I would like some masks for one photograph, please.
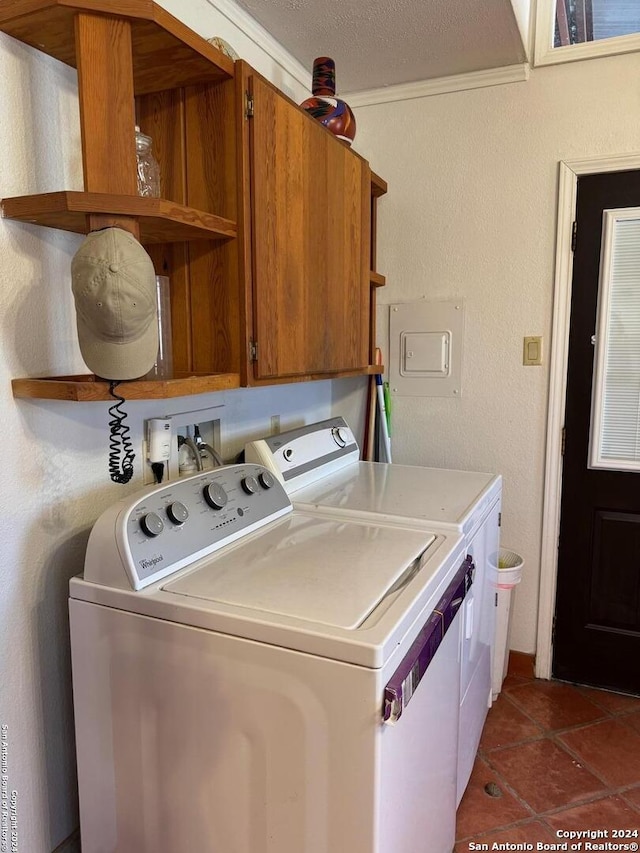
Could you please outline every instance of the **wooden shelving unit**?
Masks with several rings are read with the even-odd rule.
[[[130,231],[147,248],[158,274],[170,276],[174,364],[178,380],[122,382],[117,389],[125,399],[158,399],[224,390],[254,384],[247,374],[250,355],[239,330],[245,316],[251,258],[245,242],[254,202],[243,156],[247,129],[244,82],[238,65],[151,0],[0,0],[0,31],[77,69],[84,182],[84,192],[64,191],[3,199],[1,217],[82,234],[104,227],[118,226]],[[14,397],[109,402],[108,383],[91,375],[15,379],[12,384]],[[370,288],[370,367],[344,370],[332,367],[325,372],[275,375],[269,384],[381,373],[382,366],[373,364],[375,293],[386,281],[375,269],[375,208],[377,199],[387,191],[386,181],[372,173],[370,190],[372,221]],[[134,125],[153,138],[154,153],[160,164],[163,199],[140,198],[137,194]],[[368,220],[369,187],[362,198]],[[368,265],[367,248],[363,248],[365,271]]]
[[[109,392],[109,383],[92,375],[31,378],[21,378],[12,380],[13,396],[17,398],[33,398],[82,402],[101,402],[114,401]],[[161,380],[138,380],[122,382],[117,386],[117,393],[128,400],[163,399],[239,388],[239,375],[229,373]]]
[[[373,198],[378,198],[388,192],[388,186],[386,181],[374,172],[371,172],[371,194]]]
[[[375,363],[376,347],[376,333],[377,289],[386,285],[386,277],[376,271],[377,255],[377,207],[379,198],[387,192],[387,183],[378,175],[371,171],[371,214],[370,277],[370,329],[369,333],[370,345],[370,360]],[[372,371],[382,373],[383,369]]]
[[[140,228],[140,242],[145,243],[167,243],[207,239],[212,240],[222,240],[236,238],[236,223],[222,217],[188,207],[166,199],[96,193],[62,191],[44,194],[2,199],[2,217],[83,234],[90,230],[88,217],[93,214],[135,217]]]
[[[159,399],[239,387],[239,371],[222,362],[218,370],[197,370],[191,362],[190,324],[184,306],[188,296],[189,246],[194,245],[194,257],[199,257],[205,244],[211,253],[234,241],[238,233],[234,213],[217,207],[216,196],[189,198],[179,182],[186,173],[186,152],[179,142],[186,134],[180,114],[188,87],[233,85],[235,63],[151,0],[0,0],[0,30],[77,69],[85,192],[66,191],[3,199],[2,217],[80,233],[114,225],[130,230],[151,252],[158,272],[165,273],[167,258],[172,261],[172,306],[175,310],[174,327],[179,331],[173,357],[182,378],[165,381],[137,381],[121,383],[118,389],[126,399]],[[109,402],[108,383],[87,375],[13,380],[15,397]],[[144,125],[155,127],[155,119],[166,124],[162,137],[154,140],[161,151],[164,199],[141,198],[137,195],[134,124],[141,123],[136,111],[141,111]],[[168,113],[166,107],[175,102],[176,112]]]
[[[0,5],[0,30],[29,45],[73,67],[78,67],[76,21],[77,14],[96,16],[116,16],[130,23],[133,63],[133,86],[135,95],[234,78],[233,61],[227,57],[151,0],[85,0],[79,3],[72,0],[11,0]]]
[[[12,389],[14,398],[61,400],[75,402],[113,402],[114,398],[109,393],[109,383],[91,374],[84,375],[29,378],[20,378],[12,380]],[[172,398],[235,389],[241,387],[239,374],[231,373],[204,375],[162,380],[137,380],[121,382],[117,387],[117,393],[127,400],[146,400]],[[383,365],[371,365],[364,371],[340,371],[339,378],[354,376],[383,374],[384,369]],[[293,377],[281,381],[294,382],[336,378],[334,374],[317,373]]]

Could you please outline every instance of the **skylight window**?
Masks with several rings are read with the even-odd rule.
[[[640,50],[640,0],[539,0],[537,9],[535,59],[536,65],[570,61],[579,59]]]
[[[554,38],[554,48],[634,34],[640,32],[640,5],[637,0],[556,0],[556,16]]]

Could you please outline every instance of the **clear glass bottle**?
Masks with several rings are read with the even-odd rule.
[[[138,195],[145,197],[160,197],[161,193],[160,188],[160,170],[159,165],[152,152],[152,138],[142,133],[139,126],[135,126],[136,146],[137,170],[137,179]]]

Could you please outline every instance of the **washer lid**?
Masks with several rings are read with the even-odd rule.
[[[224,550],[199,567],[162,587],[168,592],[266,613],[291,617],[342,629],[356,629],[403,576],[436,539],[428,532],[387,526],[356,520],[325,519],[296,511],[278,523]]]

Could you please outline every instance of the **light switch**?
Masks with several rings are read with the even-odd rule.
[[[528,366],[542,365],[542,336],[530,336],[524,338],[523,355],[523,365]]]

